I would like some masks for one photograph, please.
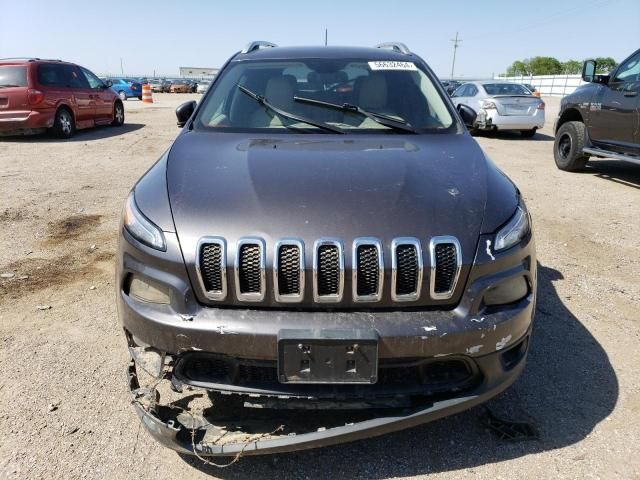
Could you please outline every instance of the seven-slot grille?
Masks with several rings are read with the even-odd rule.
[[[352,255],[352,287],[353,300],[357,302],[376,302],[382,300],[384,277],[384,254],[381,242],[375,238],[363,237],[354,240]],[[415,237],[395,238],[391,245],[391,299],[396,302],[415,301],[420,298],[424,268],[420,241]],[[276,243],[273,259],[273,281],[274,295],[277,302],[302,302],[305,291],[305,254],[303,241],[295,239],[282,239]],[[344,292],[344,254],[342,243],[336,239],[321,239],[315,242],[313,253],[313,297],[315,302],[341,302]],[[241,301],[259,302],[264,300],[266,291],[265,265],[266,261],[265,241],[259,238],[243,238],[238,242],[235,254],[235,296]],[[454,236],[433,237],[429,244],[430,271],[429,280],[429,296],[436,300],[450,299],[453,295],[461,268],[461,251],[459,242]],[[221,237],[203,237],[198,244],[197,270],[201,286],[208,299],[220,301],[226,299],[227,287],[226,271],[227,257],[226,243]]]

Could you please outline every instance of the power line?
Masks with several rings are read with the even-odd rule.
[[[458,36],[458,32],[456,32],[456,34],[455,39],[451,39],[454,45],[452,65],[450,79],[454,79],[454,72],[456,56],[456,52],[459,47],[459,44],[463,42],[462,41],[461,38],[459,41]]]

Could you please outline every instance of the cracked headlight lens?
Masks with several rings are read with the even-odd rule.
[[[497,232],[495,238],[494,249],[497,251],[503,250],[511,247],[520,242],[530,231],[529,215],[521,201],[515,213],[508,223]]]
[[[164,236],[161,230],[142,214],[136,205],[133,190],[126,201],[124,215],[124,226],[131,235],[142,243],[157,250],[166,251],[166,246]]]

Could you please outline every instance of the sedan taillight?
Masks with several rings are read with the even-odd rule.
[[[545,104],[542,100],[538,105],[537,108],[539,110],[544,110],[546,105]]]
[[[27,93],[28,103],[31,105],[37,105],[41,103],[44,99],[45,95],[44,93],[38,90],[34,89],[29,89]]]
[[[486,110],[489,109],[496,109],[496,106],[494,102],[490,100],[484,100],[482,104],[482,108]]]

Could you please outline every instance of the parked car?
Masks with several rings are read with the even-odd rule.
[[[205,93],[209,87],[211,83],[209,80],[202,80],[198,82],[196,92],[199,93]]]
[[[163,90],[161,90],[165,93],[169,93],[171,91],[171,87],[174,82],[174,80],[164,79],[162,85]]]
[[[116,93],[120,96],[120,98],[124,101],[130,98],[136,98],[140,100],[142,99],[142,84],[137,81],[131,79],[123,78],[111,78],[110,80],[112,84],[111,86]]]
[[[149,81],[149,85],[151,86],[152,92],[157,92],[159,93],[164,91],[164,81],[159,79],[154,79]]]
[[[462,83],[458,81],[454,80],[444,80],[446,81],[442,81],[442,84],[445,89],[450,96]]]
[[[523,136],[533,137],[538,129],[544,127],[545,117],[545,104],[540,98],[534,97],[528,89],[521,85],[513,83],[488,81],[484,82],[472,82],[466,83],[457,88],[451,97],[456,106],[465,105],[471,108],[478,114],[473,129],[476,130],[494,131],[513,130],[520,131]]]
[[[172,82],[169,92],[174,93],[190,93],[192,88],[190,82],[186,80],[176,80]]]
[[[69,138],[79,129],[108,124],[118,126],[124,124],[124,108],[121,98],[104,82],[86,68],[70,63],[57,60],[42,60],[38,58],[26,58],[24,59],[0,59],[0,135],[9,135],[39,133],[48,130],[55,136],[62,138]]]
[[[536,255],[529,214],[517,187],[490,161],[464,126],[474,121],[473,111],[463,104],[458,113],[426,63],[402,44],[384,44],[376,48],[313,47],[283,48],[256,41],[231,58],[200,102],[188,101],[176,109],[181,135],[134,187],[126,201],[117,256],[117,309],[130,350],[129,385],[139,421],[162,445],[202,456],[271,453],[329,445],[374,436],[441,418],[486,401],[511,385],[522,372],[529,347],[536,293]],[[338,78],[347,79],[353,89],[330,88]]]
[[[557,167],[562,170],[575,171],[583,169],[591,157],[619,159],[640,165],[640,48],[626,59],[612,72],[606,75],[596,75],[597,64],[593,59],[584,63],[582,77],[587,84],[579,87],[572,93],[564,97],[561,102],[559,115],[554,124],[555,137],[554,156]]]

